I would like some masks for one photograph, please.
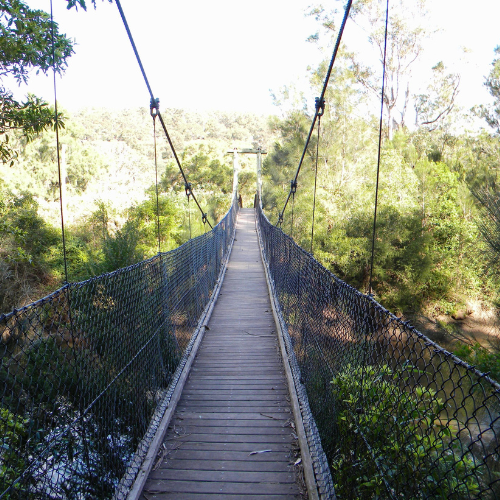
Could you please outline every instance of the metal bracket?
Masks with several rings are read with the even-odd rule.
[[[317,111],[317,116],[321,117],[322,116],[323,116],[325,109],[325,100],[318,97],[316,97],[315,100],[315,107]]]
[[[159,113],[159,98],[151,98],[150,105],[150,111],[151,115],[153,118],[154,120]]]

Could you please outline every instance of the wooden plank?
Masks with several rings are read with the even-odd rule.
[[[190,381],[186,383],[186,389],[208,390],[212,389],[215,390],[244,390],[252,392],[256,390],[267,389],[272,390],[272,387],[277,387],[283,383],[281,381],[277,381],[272,385],[264,383],[259,383],[259,381],[239,381],[232,383],[229,378],[221,381],[219,383],[212,381],[197,381],[196,384]]]
[[[220,481],[237,482],[256,482],[263,483],[267,482],[280,483],[295,483],[294,474],[289,472],[253,471],[208,470],[164,469],[151,472],[150,477],[153,479],[164,480],[195,481],[204,481],[216,482]]]
[[[254,401],[248,401],[246,395],[240,395],[235,393],[223,395],[216,397],[213,391],[206,393],[202,391],[198,391],[188,394],[184,393],[179,403],[182,404],[190,402],[194,404],[198,402],[209,403],[218,401],[236,404],[241,403],[243,407],[246,404],[252,405]],[[273,391],[259,391],[258,395],[259,397],[258,401],[262,404],[287,403],[289,400],[286,395]]]
[[[201,391],[194,388],[189,389],[185,388],[183,392],[184,396],[193,395],[212,395],[212,397],[221,396],[237,396],[248,397],[248,391],[242,390],[220,389],[214,388]],[[253,391],[253,393],[257,398],[264,395],[273,396],[288,395],[287,389],[283,388],[276,388],[263,388]]]
[[[191,374],[191,380],[219,380],[224,377],[234,381],[235,379],[240,380],[265,381],[263,382],[271,383],[275,381],[285,382],[285,379],[281,371],[276,368],[271,368],[264,365],[260,370],[256,368],[248,369],[237,369],[236,367],[222,368],[215,370],[210,370],[200,369]]]
[[[254,451],[271,449],[271,452],[250,455],[251,452],[206,450],[193,450],[188,448],[184,449],[181,447],[172,454],[172,459],[183,459],[201,461],[241,461],[246,463],[261,462],[268,462],[289,464],[290,460],[289,450],[281,445],[284,443],[275,443],[267,447],[262,447],[260,443],[251,443]],[[170,461],[167,458],[166,468]]]
[[[259,388],[266,387],[283,386],[286,380],[282,375],[276,376],[270,375],[267,377],[260,378],[256,377],[245,377],[243,376],[233,377],[230,372],[226,373],[222,372],[219,377],[211,378],[204,377],[203,374],[195,374],[186,381],[186,387],[193,386],[194,384],[201,389],[206,386],[217,385],[217,379],[219,382],[219,388],[224,385],[231,386],[246,386],[245,389],[249,386]]]
[[[268,413],[264,416],[259,412],[233,412],[225,413],[223,416],[215,417],[216,414],[208,412],[185,411],[176,413],[176,417],[200,419],[211,419],[216,418],[236,420],[246,420],[259,421],[261,422],[266,421],[270,418],[283,421],[287,419],[286,413],[291,414],[290,408],[287,412],[278,412],[276,411]]]
[[[213,442],[207,443],[201,442],[187,441],[183,440],[181,445],[179,441],[166,442],[168,451],[169,450],[167,458],[168,464],[166,465],[170,468],[172,459],[180,459],[175,454],[177,450],[213,451],[224,452],[246,452],[247,459],[241,463],[253,464],[256,461],[255,456],[249,454],[255,451],[261,450],[266,448],[256,447],[254,443],[229,443]],[[286,442],[272,445],[272,451],[288,453],[290,447]],[[276,464],[282,464],[278,467],[289,467],[291,462],[287,461],[273,462]],[[239,462],[237,459],[227,463]],[[268,463],[265,467],[271,467]],[[165,467],[164,463],[161,467]]]
[[[225,415],[219,415],[219,412],[213,412],[214,417],[202,420],[190,418],[177,417],[172,420],[169,428],[173,428],[173,426],[182,426],[184,427],[202,424],[203,426],[226,427],[232,428],[237,427],[257,428],[258,427],[270,427],[283,428],[284,426],[283,420],[270,419],[259,421],[247,419],[230,420],[224,419]],[[287,416],[291,416],[288,412]]]
[[[241,371],[246,370],[258,370],[254,363],[257,361],[261,363],[260,368],[272,368],[278,371],[281,371],[275,360],[269,360],[267,356],[254,356],[248,359],[248,357],[241,357],[239,358],[235,356],[232,360],[221,360],[219,355],[212,355],[210,356],[204,356],[202,360],[200,359],[197,364],[192,373],[208,370],[216,373],[223,369],[239,368]],[[218,360],[220,364],[217,366],[212,365],[214,360]]]
[[[171,492],[208,493],[226,493],[243,495],[251,490],[254,494],[267,495],[279,493],[280,494],[297,494],[297,484],[281,483],[243,482],[213,481],[197,481],[159,480],[157,481],[150,481],[152,485],[147,492],[153,493],[166,491]]]
[[[225,402],[219,402],[219,406],[196,405],[192,405],[188,407],[183,405],[179,407],[179,412],[185,412],[190,410],[201,411],[206,413],[209,412],[215,414],[220,414],[232,413],[236,411],[246,411],[269,414],[270,413],[282,412],[288,415],[290,414],[287,407],[280,407],[276,405],[272,406],[257,406],[257,403],[249,402],[248,406],[236,405]]]
[[[242,424],[230,426],[204,425],[187,425],[183,424],[181,436],[185,434],[193,435],[198,434],[209,434],[216,439],[224,440],[226,436],[236,436],[245,435],[249,440],[254,439],[247,436],[258,436],[265,439],[265,436],[269,436],[269,440],[279,439],[283,436],[290,436],[290,431],[282,426],[260,425],[262,426],[250,426]]]
[[[163,467],[151,473],[152,479],[161,478],[163,471],[170,470],[190,470],[194,471],[201,470],[212,470],[210,471],[224,470],[248,472],[282,472],[289,473],[293,471],[293,467],[281,460],[277,461],[268,461],[232,460],[183,460],[176,457],[168,460],[168,467]]]
[[[144,495],[140,500],[220,500],[298,500],[304,499],[299,494],[293,495],[286,493],[282,495],[278,494],[269,495],[241,494],[234,495],[219,492],[214,494],[202,493],[182,493],[176,492],[172,493],[166,492],[157,492],[153,495]]]
[[[272,385],[276,382],[280,383],[287,382],[280,371],[273,369],[264,367],[260,370],[255,369],[248,371],[244,370],[240,370],[233,368],[210,372],[206,371],[202,371],[192,374],[191,381],[205,381],[226,379],[232,381],[236,381],[240,382],[251,381],[267,382],[268,385]]]
[[[269,434],[270,435],[256,434],[214,434],[209,431],[205,433],[192,432],[184,435],[179,435],[175,440],[193,441],[204,442],[208,443],[212,442],[229,443],[243,443],[247,442],[252,443],[257,443],[271,445],[294,441],[290,433],[281,435]]]

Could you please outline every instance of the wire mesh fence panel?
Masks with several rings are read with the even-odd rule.
[[[39,301],[0,317],[0,378],[2,383],[0,409],[0,499],[61,499],[111,498],[125,475],[132,481],[140,465],[134,458],[149,445],[144,436],[151,435],[152,420],[160,420],[166,396],[172,389],[176,372],[191,342],[199,319],[211,296],[234,233],[238,203],[234,203],[227,215],[213,230],[191,240],[171,252],[159,254],[149,260],[82,282],[67,285]]]
[[[386,310],[372,298],[359,292],[334,276],[279,229],[270,224],[260,209],[258,217],[265,256],[295,357],[300,369],[300,382],[306,389],[310,407],[320,434],[322,447],[327,455],[338,498],[485,499],[500,498],[500,385],[430,340],[408,324]]]

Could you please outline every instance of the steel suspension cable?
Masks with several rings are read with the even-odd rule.
[[[314,230],[315,215],[316,195],[317,185],[318,163],[319,150],[320,134],[320,129],[321,117],[324,113],[324,102],[319,104],[322,106],[322,110],[321,114],[318,114],[317,142],[316,152],[315,171],[314,192],[313,199],[312,223],[311,228],[311,248],[310,253],[313,254]]]
[[[121,5],[120,0],[116,0],[116,4],[118,8],[120,15],[138,63],[152,101],[155,98],[141,60],[124,13]],[[158,116],[168,142],[178,167],[185,183],[188,183],[187,178],[181,164],[172,141],[168,132],[167,128],[159,110],[158,111]],[[200,205],[193,192],[191,190],[191,195],[202,215],[202,218],[205,218],[210,228],[214,228],[208,220],[207,215],[203,210]]]
[[[62,178],[61,171],[60,149],[59,128],[59,122],[57,100],[56,69],[55,49],[54,26],[53,11],[52,0],[50,1],[51,29],[52,61],[53,65],[53,82],[54,104],[55,134],[56,132],[56,153],[58,172],[59,189],[60,199],[60,212],[62,236],[65,283],[68,284],[68,277],[67,256],[64,217],[63,200]]]
[[[377,163],[376,184],[374,208],[372,239],[371,260],[370,267],[369,288],[368,293],[372,295],[372,284],[374,260],[374,256],[376,235],[377,210],[378,204],[379,178],[380,170],[382,136],[383,122],[383,113],[385,89],[386,67],[387,40],[388,30],[388,26],[389,0],[387,0],[386,11],[384,44],[383,61],[383,69],[381,93],[381,101],[380,112],[379,129],[378,146]]]
[[[297,186],[296,181],[295,183],[292,179],[291,183],[292,201],[291,224],[291,233],[290,235],[293,239],[293,230],[294,212],[294,199],[296,191]]]
[[[342,22],[337,38],[328,70],[324,82],[321,95],[316,101],[323,102],[331,75],[333,67],[338,51],[345,27],[350,11],[352,4],[352,0],[349,0],[345,8],[344,16]],[[319,111],[316,106],[316,111],[312,121],[308,136],[297,169],[294,179],[295,184],[296,183],[311,139],[315,126]],[[290,190],[279,218],[282,220],[291,195],[292,195]]]
[[[67,259],[66,239],[64,219],[62,179],[61,170],[59,127],[59,121],[57,101],[56,66],[54,29],[53,2],[50,0],[51,35],[52,55],[54,106],[55,129],[56,137],[56,153],[58,172],[60,203],[61,229],[62,233],[63,255],[65,278],[65,292],[68,306],[69,330],[73,346],[75,342],[74,332],[75,330],[74,326],[72,308],[71,289],[69,285]],[[90,469],[90,455],[85,423],[81,425],[84,461],[88,469]],[[73,359],[76,367],[77,373],[80,371],[80,361],[77,354],[77,349],[71,349]],[[79,391],[83,392],[84,388],[84,379],[79,373],[78,380]],[[83,409],[83,399],[80,397],[78,401],[78,405],[81,413]]]
[[[157,155],[156,132],[156,120],[157,114],[159,110],[159,100],[157,99],[151,101],[150,108],[151,115],[153,119],[154,145],[155,176],[156,199],[157,225],[158,247],[158,253],[161,253],[161,246],[160,223],[159,198],[158,177]]]
[[[192,233],[190,212],[190,202],[191,188],[191,184],[186,182],[185,186],[185,190],[187,198],[188,219],[189,227],[189,239],[193,238],[192,237]]]
[[[361,436],[370,453],[371,448],[362,431],[360,423],[361,416],[366,411],[365,407],[365,382],[370,342],[370,337],[374,331],[373,318],[374,310],[373,303],[367,302],[364,313],[362,339],[363,339],[362,350],[361,381],[355,420],[357,431],[353,451],[355,460],[357,459],[358,447],[358,441]],[[370,272],[369,287],[368,295],[372,296],[372,281],[374,257],[374,251],[376,232],[376,222],[378,199],[379,178],[381,153],[384,97],[385,85],[387,44],[389,9],[389,0],[386,0],[385,32],[384,37],[383,70],[381,92],[381,100],[377,162],[376,188],[375,193],[374,213]],[[383,481],[390,498],[394,498],[385,477]],[[378,462],[372,454],[376,466],[379,468]]]

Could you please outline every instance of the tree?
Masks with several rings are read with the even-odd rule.
[[[24,101],[16,100],[11,90],[6,87],[5,81],[8,77],[14,78],[18,85],[27,84],[31,70],[48,74],[52,67],[59,74],[66,68],[68,59],[73,53],[73,44],[71,40],[59,32],[57,23],[52,23],[49,14],[41,10],[32,9],[21,0],[0,0],[0,162],[13,164],[16,154],[9,142],[10,135],[17,130],[29,141],[37,134],[50,127],[54,127],[56,123],[64,127],[61,114],[56,121],[54,112],[47,102],[29,93]],[[68,8],[80,6],[86,10],[85,0],[67,0]],[[52,44],[51,32],[53,28],[54,48]]]
[[[383,98],[389,126],[389,139],[393,137],[394,129],[404,126],[408,105],[411,99],[410,84],[412,66],[418,58],[423,49],[423,41],[429,34],[429,29],[425,27],[427,13],[424,0],[409,3],[402,0],[396,0],[390,4],[387,44],[386,71],[385,89]],[[351,10],[351,17],[361,29],[367,33],[369,43],[374,49],[374,56],[382,63],[384,57],[385,11],[386,3],[379,0],[356,0]],[[350,57],[353,70],[358,81],[373,95],[379,96],[381,87],[381,71],[373,66],[362,63],[355,54],[351,52]],[[336,27],[333,21],[335,12],[328,12],[321,7],[315,7],[309,12],[320,22],[323,29],[332,36],[336,37]],[[308,39],[316,42],[319,38],[319,32]]]
[[[427,88],[425,94],[419,94],[415,96],[416,126],[421,125],[426,126],[431,130],[435,130],[439,125],[451,112],[455,105],[455,101],[459,91],[460,79],[460,74],[446,74],[446,68],[441,61],[432,68],[433,72],[433,79]]]
[[[497,46],[494,51],[497,56],[492,63],[493,68],[491,70],[485,82],[485,86],[488,88],[489,92],[494,99],[494,103],[492,109],[489,109],[485,106],[479,106],[479,115],[486,120],[489,126],[495,129],[497,134],[500,134],[500,46]]]
[[[411,96],[410,85],[412,66],[419,56],[423,49],[423,40],[429,35],[429,31],[424,27],[427,13],[425,6],[425,0],[421,0],[410,5],[402,0],[390,4],[388,32],[387,37],[386,78],[383,100],[387,115],[389,131],[389,138],[392,139],[394,129],[405,124],[405,118]],[[368,40],[375,49],[382,64],[384,55],[384,33],[385,29],[382,22],[385,16],[385,3],[374,0],[357,0],[354,11],[354,17],[357,21],[368,33]],[[358,76],[359,81],[369,90],[379,96],[381,85],[381,79],[371,67],[362,65],[353,59],[353,66]],[[395,116],[398,111],[400,116]]]

